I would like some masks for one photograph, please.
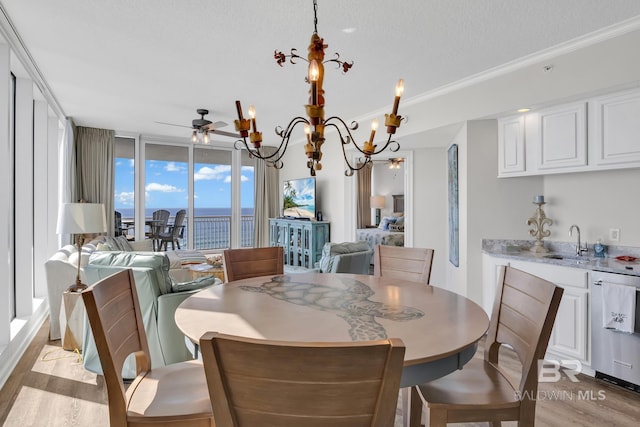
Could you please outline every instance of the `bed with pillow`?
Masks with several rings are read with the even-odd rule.
[[[405,218],[403,212],[396,212],[390,216],[381,217],[380,225],[376,228],[356,229],[356,240],[368,241],[367,242],[372,250],[377,245],[404,246],[404,220]]]

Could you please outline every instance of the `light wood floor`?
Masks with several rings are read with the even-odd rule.
[[[88,426],[97,427],[108,426],[108,415],[105,389],[101,378],[84,370],[76,355],[61,349],[59,341],[47,341],[48,325],[46,321],[16,369],[0,392],[0,424],[9,427],[57,427]],[[536,412],[536,426],[543,427],[588,426],[638,426],[640,422],[640,394],[624,390],[586,376],[580,375],[576,384],[564,378],[559,383],[541,383]],[[517,372],[519,364],[511,351],[505,348],[501,362],[511,372]],[[473,427],[487,424],[451,424],[455,426]],[[506,426],[515,426],[516,422],[502,424]],[[397,419],[396,426],[401,425]]]

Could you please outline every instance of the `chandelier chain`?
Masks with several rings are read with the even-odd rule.
[[[318,33],[317,26],[318,21],[317,16],[317,0],[315,0],[313,1],[314,7],[314,34],[316,34]]]

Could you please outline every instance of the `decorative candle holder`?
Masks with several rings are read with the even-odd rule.
[[[542,238],[550,236],[550,231],[544,229],[545,225],[550,227],[554,222],[546,216],[541,206],[545,204],[543,196],[535,196],[533,204],[537,205],[537,208],[532,217],[527,220],[527,225],[534,227],[528,232],[537,239],[536,240],[530,250],[531,252],[538,253],[544,253],[550,251],[543,246]]]

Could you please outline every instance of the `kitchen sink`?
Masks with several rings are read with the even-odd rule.
[[[574,255],[562,254],[548,254],[543,256],[543,258],[561,260],[574,261],[579,264],[589,263],[592,259],[590,257]]]

